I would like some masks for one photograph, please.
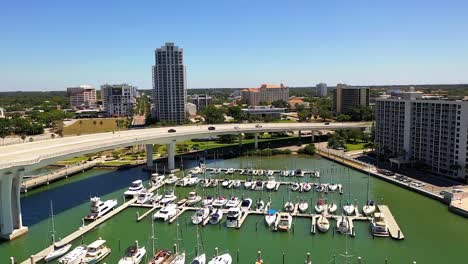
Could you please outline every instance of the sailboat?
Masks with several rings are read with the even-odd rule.
[[[118,264],[137,264],[141,262],[143,258],[146,253],[146,251],[145,247],[139,247],[138,242],[139,241],[135,241],[135,245],[131,246],[127,248],[123,257],[119,260]]]
[[[204,251],[203,250],[199,233],[199,230],[197,226],[197,240],[196,257],[189,263],[192,264],[206,264],[206,255],[205,253],[201,253]]]
[[[52,240],[52,246],[54,247],[53,251],[48,254],[45,258],[45,262],[48,262],[55,259],[60,257],[67,253],[70,249],[72,245],[71,244],[67,244],[63,246],[59,247],[55,247],[55,235],[56,231],[55,230],[54,217],[52,200],[50,203],[50,212],[52,228],[51,234]]]
[[[317,225],[318,229],[322,232],[325,232],[329,230],[330,225],[329,221],[324,215],[320,215],[317,221]]]
[[[363,206],[363,213],[367,216],[372,215],[375,211],[376,209],[375,202],[369,199],[370,180],[370,168],[368,174],[367,191],[367,201],[366,205]]]
[[[167,264],[185,264],[185,251],[179,252],[177,244],[174,244],[174,259]],[[179,241],[181,240],[179,236],[179,232],[180,228],[178,221],[177,223],[176,240]]]
[[[340,233],[347,234],[349,231],[349,224],[348,220],[346,216],[342,215],[337,221],[337,229]]]
[[[306,200],[304,199],[299,203],[298,208],[301,213],[302,213],[306,212],[308,208],[308,204]]]

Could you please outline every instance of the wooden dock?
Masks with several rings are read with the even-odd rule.
[[[140,217],[139,213],[137,217],[137,222],[141,221],[143,219],[157,209],[161,208],[161,206],[160,206],[156,204],[152,206],[151,209],[150,209],[141,215]]]
[[[385,219],[387,223],[388,229],[391,237],[395,239],[401,240],[404,239],[404,235],[397,223],[389,208],[385,205],[378,205],[378,208],[380,212],[384,214]]]

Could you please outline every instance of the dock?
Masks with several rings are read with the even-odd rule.
[[[390,235],[392,238],[400,240],[404,239],[404,235],[397,223],[388,206],[384,205],[378,205],[378,208],[380,212],[384,214],[387,224]]]

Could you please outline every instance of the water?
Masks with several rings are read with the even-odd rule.
[[[318,233],[313,236],[310,232],[310,219],[294,218],[294,231],[283,233],[268,231],[261,216],[249,216],[240,229],[229,229],[222,225],[208,226],[200,229],[205,250],[210,257],[218,246],[221,252],[229,250],[235,262],[239,251],[239,263],[253,263],[257,250],[262,250],[265,263],[282,263],[282,253],[285,252],[285,263],[304,263],[306,252],[311,252],[313,263],[330,263],[335,253],[338,263],[345,263],[340,254],[344,254],[347,244],[349,254],[353,255],[352,263],[356,263],[357,256],[361,256],[364,263],[384,263],[385,258],[391,263],[410,263],[414,260],[420,263],[464,263],[467,257],[465,248],[468,241],[468,227],[466,219],[450,213],[445,205],[430,199],[374,178],[370,178],[370,198],[389,206],[405,235],[405,240],[401,241],[384,238],[372,238],[368,222],[355,222],[356,236],[347,238],[343,235],[330,231],[326,234]],[[49,230],[48,207],[50,199],[54,203],[57,237],[62,237],[77,229],[81,224],[80,219],[89,211],[88,198],[93,195],[102,195],[103,199],[118,198],[121,203],[123,192],[132,180],[139,179],[148,179],[148,174],[139,168],[120,171],[91,170],[71,178],[28,193],[22,200],[24,220],[30,231],[27,235],[11,242],[1,242],[0,247],[0,263],[7,263],[10,256],[23,260],[33,253],[45,248],[49,243]],[[368,176],[319,157],[299,156],[275,156],[270,158],[246,157],[227,160],[211,161],[207,166],[232,167],[250,167],[280,169],[319,169],[321,173],[321,182],[335,181],[343,184],[345,193],[341,196],[336,193],[321,196],[337,203],[350,199],[361,207],[367,199]],[[129,208],[81,238],[84,243],[90,243],[99,237],[106,238],[108,246],[112,248],[112,253],[105,259],[105,263],[116,263],[127,247],[137,240],[151,252],[151,222],[149,217],[140,222],[136,223],[136,212],[142,213],[146,210],[137,208]],[[157,221],[155,227],[158,248],[171,248],[176,241],[187,253],[189,258],[194,256],[196,244],[196,228],[190,222],[191,212],[187,212],[177,219],[183,240],[175,241],[178,223],[170,224]],[[312,192],[299,194],[290,191],[284,186],[277,192],[273,192],[271,196],[274,208],[281,209],[284,201],[304,198],[315,203],[319,194]],[[219,192],[226,196],[236,195],[268,200],[268,193],[243,190],[228,190],[220,188]],[[194,188],[177,187],[176,191],[177,197],[183,197]],[[204,189],[207,193],[216,194],[217,189]],[[195,162],[185,161],[184,167],[188,167]],[[201,194],[203,190],[197,187],[197,192]],[[76,240],[75,246],[81,242]]]

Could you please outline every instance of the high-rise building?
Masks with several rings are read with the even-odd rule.
[[[434,174],[447,177],[468,180],[468,101],[442,100],[425,99],[421,93],[410,91],[388,99],[376,99],[376,115],[375,142],[377,146],[377,152],[382,156],[398,163],[420,163]]]
[[[252,106],[258,106],[261,102],[270,103],[279,100],[288,101],[289,97],[289,87],[282,85],[284,84],[279,85],[263,84],[258,88],[253,88],[243,89],[241,92],[242,100],[246,102]]]
[[[103,104],[104,111],[106,111],[109,116],[133,116],[135,105],[136,107],[136,100],[138,96],[138,92],[136,87],[126,84],[116,84],[112,85],[106,84],[101,86],[101,96]]]
[[[345,113],[349,113],[354,109],[361,106],[369,106],[370,94],[368,87],[361,87],[349,86],[345,84],[337,84],[335,91],[334,89],[333,98],[334,110],[336,114]]]
[[[320,83],[316,85],[317,96],[320,97],[327,97],[328,90],[327,88],[327,84],[325,83]]]
[[[75,87],[71,87],[67,88],[67,95],[69,98],[70,105],[73,110],[91,109],[95,109],[97,106],[97,102],[96,91],[94,87],[85,85],[80,85],[82,86]]]
[[[212,104],[212,97],[207,95],[195,95],[191,97],[191,102],[196,105],[197,109],[197,111],[201,111],[202,110],[209,105]]]
[[[172,43],[166,43],[165,45],[155,50],[155,64],[153,67],[153,90],[152,99],[153,107],[152,116],[159,121],[164,121],[168,122],[181,123],[185,122],[186,111],[185,107],[187,102],[186,69],[183,59],[183,49],[176,46]]]

